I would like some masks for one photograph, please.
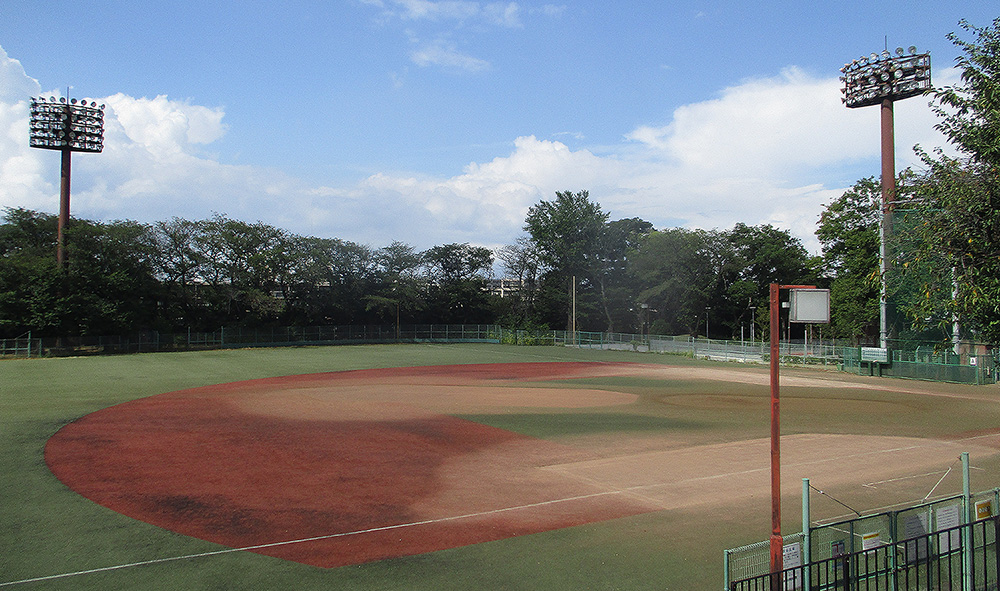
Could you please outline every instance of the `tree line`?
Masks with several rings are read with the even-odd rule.
[[[263,223],[249,223],[218,214],[204,220],[173,219],[151,224],[73,220],[66,233],[68,267],[61,271],[55,264],[56,216],[22,208],[6,209],[0,221],[0,337],[121,334],[138,331],[213,330],[221,326],[460,323],[499,324],[513,328],[543,328],[642,333],[707,335],[715,339],[767,334],[769,283],[812,284],[831,289],[831,323],[823,335],[859,343],[877,343],[879,314],[879,226],[882,209],[879,182],[865,178],[825,207],[815,231],[823,251],[812,257],[792,233],[767,225],[738,224],[727,230],[658,229],[639,217],[613,220],[585,190],[560,192],[528,209],[520,239],[495,251],[465,243],[444,244],[421,251],[399,241],[380,248],[338,239],[300,236]],[[889,243],[892,265],[887,281],[899,338],[947,340],[959,326],[962,338],[1000,343],[1000,18],[988,28],[960,25],[977,37],[971,42],[948,36],[965,53],[958,60],[962,83],[932,91],[939,128],[960,152],[958,158],[921,150],[922,169],[902,171],[897,182],[896,230]],[[504,293],[489,288],[496,278],[506,280]]]
[[[344,240],[299,236],[264,223],[249,223],[218,214],[206,220],[173,219],[149,225],[130,221],[98,222],[74,218],[66,231],[67,269],[59,270],[54,262],[57,216],[19,208],[6,210],[0,228],[0,333],[9,338],[30,330],[39,336],[116,334],[146,330],[214,330],[227,324],[244,326],[396,323],[397,318],[407,323],[487,323],[494,318],[485,284],[493,262],[491,250],[462,243],[437,246],[422,252],[397,241],[380,249]]]
[[[74,218],[66,231],[67,268],[58,269],[54,256],[57,216],[21,208],[7,209],[0,221],[0,337],[9,338],[31,331],[38,336],[104,335],[141,331],[213,330],[221,326],[459,323],[474,324],[496,323],[519,328],[567,328],[575,321],[578,330],[696,334],[710,328],[715,336],[726,336],[753,321],[753,307],[767,308],[761,301],[769,281],[812,277],[810,258],[797,238],[772,227],[739,225],[725,232],[675,229],[656,232],[650,223],[636,218],[611,221],[586,191],[557,193],[552,201],[542,200],[528,211],[523,239],[495,251],[467,244],[445,244],[421,251],[398,241],[379,249],[346,240],[298,236],[262,222],[248,223],[219,214],[204,220],[173,219],[152,224],[129,221],[99,222]],[[505,294],[488,288],[493,278],[507,279]],[[575,296],[577,316],[569,318]]]

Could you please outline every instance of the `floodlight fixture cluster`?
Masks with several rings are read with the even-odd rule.
[[[920,95],[931,89],[930,54],[926,53],[918,54],[915,46],[909,46],[907,53],[900,47],[895,50],[894,56],[888,50],[856,59],[840,68],[843,75],[839,78],[845,84],[841,90],[845,96],[841,99],[847,107],[854,108],[880,104],[884,99],[898,100]]]
[[[104,106],[92,101],[51,97],[31,98],[30,147],[46,149],[96,153],[102,152],[104,137]]]

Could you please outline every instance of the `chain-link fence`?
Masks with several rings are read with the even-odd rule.
[[[171,333],[146,332],[123,336],[99,337],[69,337],[0,339],[0,357],[20,357],[107,354],[251,347],[300,346],[408,342],[487,342],[520,345],[570,346],[591,349],[622,350],[680,355],[717,361],[764,364],[770,362],[770,347],[767,342],[754,340],[721,340],[693,337],[601,332],[508,329],[497,325],[467,325],[430,324],[426,325],[380,325],[292,327],[225,327],[209,332],[188,331]],[[958,353],[928,345],[907,350],[892,350],[847,346],[820,341],[782,341],[779,345],[780,364],[829,366],[853,373],[972,384],[996,383],[998,350],[964,343]],[[875,350],[875,356],[865,354]]]

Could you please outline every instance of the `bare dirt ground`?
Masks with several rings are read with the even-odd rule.
[[[541,409],[623,409],[637,400],[637,395],[610,390],[556,387],[545,382],[595,376],[638,376],[670,380],[711,380],[766,385],[766,372],[617,363],[541,363],[446,366],[345,372],[251,381],[164,394],[104,409],[68,425],[51,438],[45,458],[54,474],[77,492],[116,511],[180,533],[318,566],[330,567],[425,552],[659,510],[717,510],[758,501],[769,494],[768,439],[690,446],[670,434],[631,445],[629,433],[614,434],[616,445],[601,447],[599,440],[546,441],[456,418],[454,414],[526,412]],[[782,438],[782,471],[787,494],[795,494],[803,477],[820,477],[827,487],[845,482],[886,483],[913,475],[934,474],[965,450],[981,457],[998,454],[996,436],[956,442],[912,438],[803,434]],[[866,383],[819,374],[784,378],[784,385],[831,388],[864,388]]]

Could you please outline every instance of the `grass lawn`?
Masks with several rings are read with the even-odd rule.
[[[732,370],[733,364],[709,363],[676,356],[552,347],[426,344],[260,349],[0,361],[0,586],[4,589],[363,589],[367,590],[534,589],[709,590],[722,586],[722,550],[767,538],[771,517],[766,498],[727,511],[669,510],[408,557],[333,569],[321,569],[246,552],[226,552],[224,547],[167,531],[108,510],[72,492],[50,473],[43,459],[44,444],[62,426],[96,410],[138,398],[186,388],[259,378],[354,369],[448,364],[565,361],[619,361]],[[767,437],[768,386],[694,379],[601,378],[564,381],[562,387],[606,388],[637,395],[636,403],[624,407],[459,415],[477,422],[571,445],[576,438],[623,432],[638,436],[670,434],[701,444]],[[923,391],[919,394],[889,390],[789,387],[782,390],[783,432],[896,435],[947,439],[1000,428],[999,388],[866,379],[867,383]],[[995,458],[981,464],[973,489],[980,490],[1000,484]],[[787,530],[798,531],[798,499],[785,501]],[[18,583],[23,580],[93,570],[88,574]],[[819,370],[788,370],[795,375],[810,375]],[[835,373],[836,379],[863,380]],[[174,559],[204,553],[202,557]]]

